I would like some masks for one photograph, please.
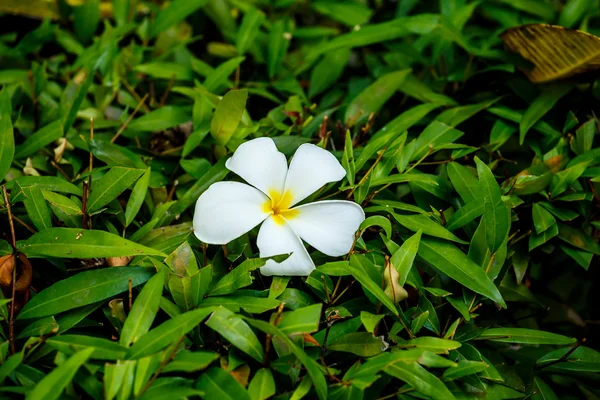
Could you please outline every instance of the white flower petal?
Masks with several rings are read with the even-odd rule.
[[[287,221],[298,235],[302,239],[321,252],[330,256],[341,256],[347,254],[350,250],[355,238],[355,233],[365,218],[364,212],[358,204],[347,201],[323,201],[311,203],[294,208],[294,216]]]
[[[273,140],[269,138],[257,138],[244,143],[237,148],[232,157],[227,160],[226,165],[227,168],[241,177],[247,182],[259,189],[264,193],[268,195],[270,191],[283,192],[287,170],[287,161],[285,155],[278,151]]]
[[[210,186],[199,198],[196,204],[193,223],[194,233],[202,242],[210,244],[225,244],[239,237],[261,223],[271,213],[264,210],[264,204],[271,201],[262,192],[246,184],[235,182],[219,182]]]
[[[341,180],[346,174],[344,169],[336,158],[330,152],[312,144],[303,144],[298,149],[294,155],[289,168],[285,184],[285,192],[289,192],[292,197],[290,207],[301,201],[316,191],[325,184]]]
[[[268,257],[280,254],[289,253],[293,254],[284,261],[279,264],[269,259],[261,271],[262,275],[275,275],[306,276],[310,274],[315,268],[314,264],[301,240],[287,223],[281,223],[280,219],[270,217],[265,220],[260,229],[257,240],[257,244],[260,251],[260,257]]]

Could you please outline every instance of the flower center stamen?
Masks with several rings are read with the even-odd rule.
[[[263,210],[268,213],[272,213],[273,218],[277,224],[283,224],[285,221],[285,219],[290,219],[295,217],[299,212],[296,210],[289,208],[292,200],[292,195],[288,190],[282,194],[275,190],[270,190],[269,195],[270,199],[266,201],[263,205]]]

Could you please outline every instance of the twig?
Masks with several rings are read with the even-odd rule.
[[[140,392],[135,398],[138,399],[142,397],[142,396],[154,382],[158,377],[167,364],[171,361],[178,349],[181,344],[185,338],[185,335],[183,335],[174,346],[169,356],[164,359],[152,377],[143,388]]]
[[[129,311],[131,311],[132,307],[133,300],[132,289],[132,280],[133,279],[129,278],[128,283],[128,300]]]
[[[124,79],[122,81],[125,86],[130,93],[135,98],[138,103],[140,103],[142,99],[137,93],[133,87]],[[143,106],[146,112],[150,112],[150,109],[148,108],[149,107],[145,105]]]
[[[10,229],[11,237],[11,244],[14,250],[15,248],[16,250],[16,240],[14,226],[13,218],[11,210],[11,206],[8,197],[6,189],[7,188],[3,185],[2,187],[4,200],[8,215]]]
[[[158,107],[163,107],[165,104],[167,100],[169,94],[174,84],[176,78],[176,74],[173,74],[165,91],[162,97]]]
[[[9,321],[9,337],[10,349],[11,355],[15,353],[14,321],[15,306],[16,278],[16,266],[17,260],[15,256],[15,265],[13,268],[11,301]],[[10,228],[11,236],[11,244],[14,252],[16,249],[16,239],[15,235],[13,218],[10,204],[5,186],[2,186],[3,195],[5,204],[7,210]]]
[[[546,368],[552,365],[554,365],[562,362],[566,362],[569,356],[579,347],[584,343],[586,342],[586,338],[584,338],[579,341],[566,353],[563,356],[556,360],[547,363],[542,365],[536,366],[535,368],[539,370],[540,369]]]
[[[89,184],[87,180],[84,180],[82,186],[83,193],[82,202],[82,225],[84,229],[87,229],[88,225],[87,204],[89,193],[89,189],[88,191]]]
[[[148,98],[148,94],[146,94],[139,102],[136,107],[132,113],[110,141],[112,143],[114,143],[118,137],[119,137],[129,124],[139,110],[144,104],[147,98]]]

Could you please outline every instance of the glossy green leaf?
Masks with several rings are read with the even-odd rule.
[[[415,258],[418,251],[422,233],[422,229],[420,229],[414,235],[409,238],[401,245],[399,249],[395,251],[390,259],[392,266],[397,270],[399,275],[398,282],[401,286],[405,284],[413,264]]]
[[[132,190],[131,195],[126,207],[125,214],[126,221],[125,225],[127,226],[130,225],[138,213],[142,205],[147,192],[150,179],[151,171],[149,166],[141,177],[136,183]]]
[[[87,206],[88,212],[93,212],[103,207],[115,199],[132,185],[144,172],[143,170],[120,167],[113,167],[100,179],[93,182],[92,187]]]
[[[76,353],[58,367],[43,378],[26,396],[26,400],[52,400],[60,398],[61,394],[74,377],[77,371],[88,359],[95,350],[88,348],[80,351]]]
[[[27,240],[17,242],[18,249],[29,257],[87,258],[151,255],[166,257],[164,253],[135,243],[108,232],[97,230],[87,230],[67,228],[50,228],[33,235]]]
[[[216,310],[205,323],[210,328],[219,333],[237,348],[262,363],[264,359],[264,351],[258,339],[254,333],[243,319],[232,312],[225,308],[221,307]]]
[[[214,308],[206,307],[183,313],[163,323],[142,336],[138,340],[134,345],[129,348],[127,355],[127,359],[138,359],[153,354],[174,343],[194,328],[212,312]]]
[[[218,144],[224,145],[229,141],[241,121],[243,112],[245,108],[248,95],[247,90],[231,90],[225,94],[217,106],[211,122],[210,130],[211,134]]]
[[[0,182],[4,179],[12,163],[15,151],[15,147],[13,130],[13,126],[11,118],[12,112],[11,99],[8,90],[5,89],[0,92]]]
[[[121,331],[120,342],[121,346],[129,346],[131,343],[135,343],[138,339],[148,332],[158,311],[160,296],[162,293],[164,282],[164,274],[158,273],[145,284],[135,301]]]
[[[348,352],[363,357],[371,357],[381,353],[387,349],[389,345],[383,339],[383,337],[374,337],[370,332],[354,332],[339,337],[330,343],[328,343],[328,349],[333,351]]]
[[[142,267],[125,267],[123,268],[115,268],[86,271],[60,281],[42,291],[29,301],[19,314],[18,319],[25,319],[38,318],[50,315],[54,315],[68,310],[97,302],[111,297],[127,290],[129,286],[129,280],[134,287],[147,281],[154,274],[153,269]]]
[[[491,328],[484,331],[477,339],[488,340],[499,342],[538,345],[542,344],[557,345],[566,345],[575,343],[576,339],[553,333],[537,330],[522,328]]]
[[[455,246],[442,240],[433,238],[422,238],[421,241],[418,254],[426,261],[441,272],[477,293],[489,298],[498,303],[503,307],[507,307],[499,291],[484,271]]]
[[[202,374],[196,382],[195,387],[203,392],[224,400],[251,400],[251,397],[235,378],[223,369],[217,367],[213,367]]]
[[[456,242],[464,245],[466,242],[456,236],[441,225],[431,219],[426,215],[422,214],[410,215],[404,215],[392,213],[393,217],[404,227],[414,232],[421,231],[423,234],[431,236]]]

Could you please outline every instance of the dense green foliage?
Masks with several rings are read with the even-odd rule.
[[[519,68],[532,66],[505,48],[501,32],[527,23],[548,23],[600,33],[598,1],[578,0],[448,0],[430,1],[176,0],[166,3],[119,0],[111,4],[90,0],[82,3],[8,2],[1,19],[0,54],[0,178],[10,205],[0,198],[0,282],[0,392],[13,398],[174,399],[200,397],[210,399],[453,399],[600,399],[600,316],[592,290],[599,277],[600,141],[596,116],[600,93],[594,73],[534,85]],[[213,182],[238,179],[225,168],[225,160],[244,140],[269,136],[288,157],[303,143],[315,143],[335,153],[348,173],[343,182],[328,185],[309,200],[328,198],[349,199],[361,204],[368,215],[351,255],[335,259],[308,249],[318,268],[308,277],[264,277],[258,270],[267,260],[258,258],[255,230],[224,247],[202,245],[192,232],[193,204]],[[538,49],[540,59],[555,60],[551,46]],[[561,54],[561,60],[575,64],[590,62]],[[10,14],[44,15],[45,21]]]

